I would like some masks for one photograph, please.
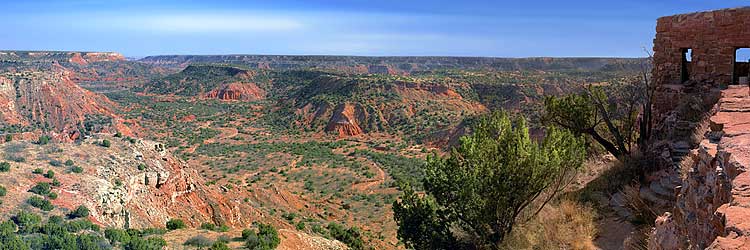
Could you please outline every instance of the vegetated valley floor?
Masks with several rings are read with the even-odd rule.
[[[205,180],[205,186],[220,193],[224,199],[251,207],[259,214],[253,220],[274,224],[285,238],[301,237],[297,233],[328,237],[327,226],[332,223],[361,228],[366,246],[381,249],[400,248],[390,205],[400,196],[399,185],[407,183],[419,189],[424,161],[428,155],[445,153],[478,115],[501,109],[526,116],[534,128],[540,128],[536,115],[544,96],[565,94],[584,84],[619,84],[634,76],[641,60],[619,59],[521,59],[497,62],[479,67],[464,67],[460,62],[447,68],[437,68],[432,64],[411,63],[409,68],[397,63],[383,63],[377,67],[333,64],[311,60],[295,68],[274,68],[274,62],[221,61],[225,59],[206,57],[198,63],[169,58],[144,62],[121,61],[63,65],[75,73],[71,77],[77,84],[105,96],[113,102],[111,110],[135,136],[162,143],[177,157],[183,160]],[[21,60],[25,66],[15,66],[15,60],[8,67],[47,70],[28,66],[28,60]],[[178,244],[185,239],[175,232],[171,244]],[[24,124],[22,131],[35,131]],[[238,229],[231,229],[230,234],[238,235]]]

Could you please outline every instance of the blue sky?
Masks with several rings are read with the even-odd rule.
[[[376,56],[395,55],[494,56],[499,57],[576,56],[636,57],[644,55],[643,48],[650,48],[655,31],[655,20],[660,16],[713,9],[742,6],[747,1],[733,0],[623,0],[619,1],[593,0],[537,0],[515,1],[461,0],[451,1],[429,0],[375,0],[299,1],[285,0],[263,1],[123,1],[119,0],[101,1],[82,0],[60,1],[1,1],[0,6],[0,50],[43,50],[116,51],[132,57],[166,54],[285,54],[372,55]]]

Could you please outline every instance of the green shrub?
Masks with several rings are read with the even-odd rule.
[[[83,172],[83,168],[79,166],[74,166],[71,168],[71,172],[76,173],[81,173]]]
[[[277,230],[273,226],[269,224],[260,224],[258,227],[260,231],[256,234],[254,230],[247,231],[247,235],[243,230],[243,237],[246,240],[245,245],[248,248],[252,250],[270,250],[274,249],[279,245],[280,241]]]
[[[213,243],[209,249],[210,250],[230,250],[232,249],[228,247],[225,242],[223,242],[217,241]]]
[[[126,244],[130,242],[131,236],[125,230],[113,228],[106,228],[104,234],[105,232],[105,238],[107,238],[112,244],[117,243],[119,243]]]
[[[282,215],[282,219],[283,218],[291,222],[292,221],[297,217],[297,214],[295,213],[286,213]]]
[[[250,229],[243,229],[241,234],[241,238],[244,240],[245,240],[253,234],[256,234],[254,230]]]
[[[361,237],[361,231],[358,227],[353,227],[346,229],[342,226],[332,221],[327,227],[330,235],[335,239],[340,241],[344,243],[352,249],[355,250],[359,250],[364,249],[364,243]]]
[[[58,194],[53,192],[50,192],[47,196],[48,198],[53,200],[57,198],[58,196]]]
[[[38,183],[28,191],[39,195],[45,195],[49,194],[51,190],[51,186],[50,183],[43,182],[39,182],[41,183]]]
[[[34,207],[38,208],[44,211],[50,211],[54,209],[54,207],[51,203],[50,201],[38,196],[33,196],[28,199],[27,198],[27,203]]]
[[[54,178],[55,174],[54,171],[50,170],[48,170],[44,176],[45,177],[50,179]]]
[[[573,176],[582,165],[585,155],[584,141],[568,131],[547,128],[545,138],[541,142],[531,139],[523,118],[512,119],[505,113],[497,112],[482,118],[474,128],[472,134],[461,138],[461,144],[444,157],[435,156],[428,159],[423,182],[424,194],[419,194],[406,184],[403,188],[404,192],[400,200],[393,204],[394,216],[398,226],[397,235],[407,248],[422,249],[466,248],[466,244],[482,249],[499,249],[504,237],[512,230],[515,223],[534,213],[521,213],[528,210],[536,211],[569,184],[569,176]],[[458,238],[471,239],[469,243]]]
[[[13,140],[13,138],[12,134],[6,134],[5,137],[5,142],[9,142]]]
[[[35,174],[42,174],[44,173],[43,169],[39,168],[37,168],[33,170],[32,173]]]
[[[39,227],[41,222],[41,218],[39,215],[29,212],[21,211],[10,219],[18,226],[18,233],[25,234],[30,234],[35,232]]]
[[[41,145],[45,145],[49,143],[51,139],[51,137],[47,135],[42,135],[37,142],[37,144]]]
[[[209,230],[213,231],[215,229],[215,225],[212,223],[202,223],[200,227],[202,229]]]
[[[146,169],[146,165],[142,163],[138,165],[138,170],[142,171]]]
[[[5,196],[7,194],[7,190],[4,186],[0,185],[0,197]]]
[[[88,208],[82,205],[79,205],[75,210],[71,211],[72,212],[68,214],[68,217],[72,219],[88,217],[90,212]]]
[[[131,238],[130,240],[124,247],[125,250],[160,250],[167,245],[166,241],[162,238],[158,237],[151,237],[147,238]]]
[[[105,139],[103,140],[102,140],[100,144],[101,146],[109,148],[111,146],[111,142],[109,140]]]
[[[0,162],[0,172],[9,172],[11,167],[10,163],[6,162]]]
[[[66,160],[64,163],[64,165],[69,166],[73,166],[74,164],[74,162],[70,159]]]
[[[182,220],[178,219],[170,219],[166,224],[166,228],[169,230],[173,230],[185,228],[186,226],[184,222]]]

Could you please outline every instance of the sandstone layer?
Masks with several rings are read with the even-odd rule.
[[[247,83],[235,82],[233,83],[225,84],[218,88],[213,90],[206,94],[206,97],[214,99],[227,100],[252,101],[256,101],[264,99],[266,92],[253,83]]]
[[[7,73],[0,75],[0,119],[4,126],[18,126],[27,131],[40,129],[47,130],[60,134],[59,140],[74,140],[80,137],[80,132],[96,132],[121,130],[120,132],[126,135],[132,135],[129,129],[122,124],[122,120],[113,112],[116,105],[103,95],[94,93],[79,86],[71,78],[73,73],[65,69],[58,69],[54,71],[27,71],[12,73]]]

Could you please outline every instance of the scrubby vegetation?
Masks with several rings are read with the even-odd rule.
[[[181,229],[186,227],[185,223],[182,220],[178,219],[171,219],[166,222],[166,228],[169,230],[174,230]]]
[[[398,236],[409,247],[417,249],[491,248],[498,248],[513,228],[517,220],[529,210],[532,217],[570,182],[569,178],[582,166],[585,152],[582,140],[565,131],[550,128],[544,140],[540,143],[532,141],[522,118],[514,121],[506,113],[495,113],[480,120],[471,135],[462,138],[461,145],[445,157],[434,157],[429,159],[423,185],[427,195],[418,195],[408,186],[404,187],[405,192],[401,200],[394,203],[395,218],[399,225]]]
[[[272,225],[268,224],[258,224],[258,232],[251,229],[247,229],[242,231],[242,237],[245,241],[245,245],[248,249],[255,250],[270,250],[274,249],[279,245],[280,241],[279,237],[278,232]]]
[[[344,243],[351,249],[356,250],[364,250],[364,243],[362,239],[362,234],[360,229],[356,227],[352,227],[347,229],[340,225],[332,221],[327,227],[328,230],[331,237]]]

